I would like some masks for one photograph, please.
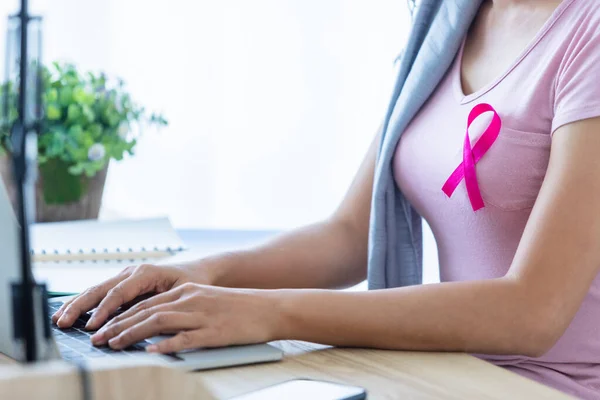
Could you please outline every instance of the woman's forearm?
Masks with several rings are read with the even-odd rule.
[[[505,277],[496,280],[434,284],[365,292],[345,292],[310,290],[295,291],[291,290],[278,291],[274,296],[280,312],[277,339],[295,339],[341,346],[348,346],[427,351],[461,351],[474,353],[539,355],[552,345],[552,339],[545,332],[553,332],[539,317],[544,313],[527,306],[526,296],[522,296],[518,284]]]
[[[365,279],[367,260],[367,245],[366,234],[354,232],[353,227],[337,221],[330,220],[286,233],[258,248],[215,256],[211,259],[202,261],[202,268],[208,268],[211,283],[218,286],[245,288],[339,288],[353,285]]]

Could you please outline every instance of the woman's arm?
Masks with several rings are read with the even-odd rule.
[[[99,345],[108,342],[113,347],[120,348],[160,332],[185,330],[153,347],[148,351],[170,352],[188,348],[260,342],[278,339],[298,339],[335,345],[414,350],[459,351],[494,354],[520,354],[537,357],[549,350],[565,331],[581,304],[600,268],[600,122],[599,118],[571,124],[559,129],[554,136],[549,166],[544,182],[509,271],[504,277],[490,280],[457,282],[364,292],[346,292],[322,290],[264,290],[232,289],[190,284],[179,287],[142,302],[107,324],[92,340]],[[322,272],[314,274],[322,278],[331,276]],[[285,266],[286,258],[277,259]]]
[[[381,134],[378,133],[372,143],[349,190],[340,206],[331,218],[322,222],[286,233],[260,247],[246,251],[242,251],[219,255],[196,263],[198,268],[204,268],[208,277],[208,283],[218,286],[246,288],[340,288],[356,284],[366,279],[368,235],[374,169],[377,150]]]
[[[565,331],[581,304],[600,268],[600,144],[600,117],[575,123],[559,129],[554,135],[549,166],[544,182],[509,271],[505,277],[486,281],[456,282],[359,293],[316,291],[282,291],[277,295],[283,316],[277,337],[298,339],[339,345],[418,350],[463,351],[481,353],[522,354],[537,357],[550,349]]]

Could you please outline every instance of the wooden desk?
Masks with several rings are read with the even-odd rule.
[[[563,399],[570,398],[559,392],[473,357],[465,354],[404,352],[361,349],[342,349],[302,342],[283,341],[273,343],[285,351],[285,359],[280,362],[182,374],[154,379],[161,387],[152,389],[153,399],[171,399],[175,391],[164,386],[171,382],[180,387],[184,381],[186,388],[178,399],[202,399],[206,398],[225,399],[294,378],[312,378],[361,386],[367,389],[369,399]],[[150,400],[145,393],[139,391],[139,384],[131,382],[137,390],[137,395],[122,392],[131,389],[114,380],[119,371],[103,377],[109,396],[100,398]],[[148,385],[148,375],[154,372],[135,374],[133,379],[140,378],[142,385]],[[0,366],[0,393],[7,393],[2,391],[2,375],[11,369],[6,366]],[[0,359],[0,364],[11,362],[5,358]],[[75,395],[68,398],[78,399],[76,389]],[[69,381],[61,378],[62,385]]]
[[[564,399],[569,397],[559,392],[513,373],[466,354],[405,352],[361,349],[339,349],[305,342],[284,341],[274,343],[286,353],[283,362],[276,363],[208,371],[197,373],[190,378],[200,382],[218,399],[225,399],[290,379],[302,377],[325,380],[361,386],[367,389],[369,399],[545,399]]]

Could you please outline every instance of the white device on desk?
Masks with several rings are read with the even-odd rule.
[[[22,360],[14,335],[11,284],[19,279],[20,256],[18,250],[18,224],[15,217],[3,183],[0,178],[0,352],[18,361]],[[157,355],[156,357],[174,367],[190,370],[196,370],[280,360],[282,356],[281,350],[267,344],[251,345],[212,349],[202,349],[166,355]],[[82,329],[86,318],[84,314],[72,329],[60,330],[57,326],[52,327],[53,340],[51,345],[39,358],[44,359],[64,359],[68,361],[78,361],[95,358],[113,357],[117,363],[120,357],[134,356],[143,352],[146,344],[159,342],[164,337],[157,337],[141,342],[130,348],[120,351],[115,351],[108,348],[96,348],[90,342],[91,333]],[[51,311],[57,309],[69,297],[60,297],[48,300],[48,306]],[[43,321],[37,321],[41,326]]]
[[[278,400],[282,399],[289,400],[303,400],[307,399],[314,400],[361,400],[366,399],[366,392],[363,388],[328,382],[305,379],[297,379],[281,383],[240,396],[234,398],[231,400]]]

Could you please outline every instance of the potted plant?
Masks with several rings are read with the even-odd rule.
[[[140,128],[147,125],[163,126],[168,123],[161,114],[147,114],[143,108],[133,102],[121,79],[112,84],[105,75],[91,73],[81,74],[74,65],[54,63],[43,69],[43,90],[42,99],[45,111],[38,140],[38,179],[36,185],[36,220],[40,222],[98,218],[107,170],[110,160],[121,160],[127,154],[133,154]],[[10,173],[10,159],[9,124],[0,127],[0,172],[11,195],[15,194]],[[17,115],[14,107],[16,94],[9,82],[2,85],[3,92],[8,93],[9,111],[9,121]]]

